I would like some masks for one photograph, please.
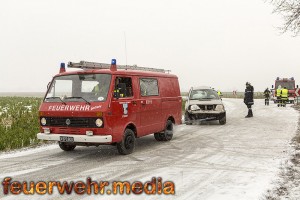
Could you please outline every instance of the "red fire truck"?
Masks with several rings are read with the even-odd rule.
[[[295,95],[295,89],[296,89],[295,85],[295,81],[293,77],[291,78],[281,78],[277,77],[275,81],[275,89],[273,84],[272,86],[272,98],[275,104],[276,103],[277,103],[276,96],[277,98],[277,90],[278,88],[282,88],[282,90],[285,86],[289,91],[289,98],[288,103],[294,103]],[[298,84],[297,87],[298,89]]]
[[[114,58],[111,64],[95,63],[82,61],[78,63],[68,62],[68,68],[79,68],[83,70],[65,72],[65,63],[61,64],[60,73],[53,77],[39,110],[40,131],[37,135],[37,139],[46,140],[58,141],[59,145],[62,150],[69,151],[73,150],[77,146],[98,146],[102,144],[107,144],[116,145],[119,153],[124,155],[132,153],[135,147],[136,139],[143,136],[154,133],[154,136],[157,141],[168,141],[172,139],[173,135],[173,124],[181,124],[181,100],[179,85],[177,76],[166,73],[166,70],[160,69],[139,67],[135,66],[116,65],[116,61]]]

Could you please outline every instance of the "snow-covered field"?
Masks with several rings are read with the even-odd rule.
[[[278,174],[281,163],[287,159],[290,148],[289,142],[296,133],[298,121],[298,112],[289,106],[285,108],[279,108],[273,103],[265,107],[263,100],[255,100],[254,111],[254,118],[244,118],[248,110],[241,99],[223,99],[227,112],[227,124],[222,126],[215,122],[189,126],[183,125],[177,125],[173,140],[166,143],[156,141],[152,135],[138,139],[136,149],[133,154],[126,156],[119,155],[114,146],[88,147],[78,147],[72,152],[62,152],[57,145],[50,145],[28,150],[0,154],[0,177],[1,183],[4,177],[12,177],[16,181],[86,181],[86,177],[91,177],[93,181],[150,181],[152,177],[162,177],[163,181],[169,180],[175,182],[175,195],[124,195],[120,196],[110,195],[97,195],[101,199],[214,199],[247,199],[251,200],[262,198],[267,189],[270,189]],[[39,199],[43,197],[49,199],[96,199],[96,196],[65,195],[60,197],[56,191],[50,196],[33,195],[29,199]],[[0,199],[28,199],[29,196],[3,195],[2,184],[0,190]]]

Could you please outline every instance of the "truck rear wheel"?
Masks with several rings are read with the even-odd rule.
[[[173,135],[173,122],[171,120],[167,120],[166,126],[164,132],[160,133],[160,136],[162,140],[160,141],[170,141],[172,139]]]
[[[127,155],[132,153],[134,150],[136,142],[136,140],[134,132],[130,129],[126,129],[124,133],[123,140],[119,143],[117,143],[117,148],[119,153],[123,155]]]
[[[163,133],[154,133],[154,138],[158,141],[162,141],[163,139],[161,134]]]
[[[76,145],[74,145],[62,142],[59,142],[59,146],[62,150],[67,151],[71,151],[75,149]]]

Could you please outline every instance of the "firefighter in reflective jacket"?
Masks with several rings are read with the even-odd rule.
[[[219,90],[218,89],[217,93],[219,97],[222,97],[223,96],[221,91]]]
[[[246,105],[248,109],[248,116],[247,114],[246,118],[253,117],[252,105],[254,104],[253,96],[254,88],[249,82],[246,82],[246,87],[245,91],[244,102]]]
[[[278,107],[282,105],[281,98],[281,85],[279,85],[276,91],[276,96],[278,105],[277,103],[277,105]]]
[[[287,100],[288,102],[288,90],[285,86],[284,89],[281,90],[281,96],[282,106],[285,107],[286,105]]]

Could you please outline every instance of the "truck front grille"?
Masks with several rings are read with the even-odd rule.
[[[93,128],[98,128],[95,123],[96,119],[98,119],[99,118],[94,118],[76,117],[44,117],[46,120],[46,124],[45,126],[64,127],[74,127]]]

